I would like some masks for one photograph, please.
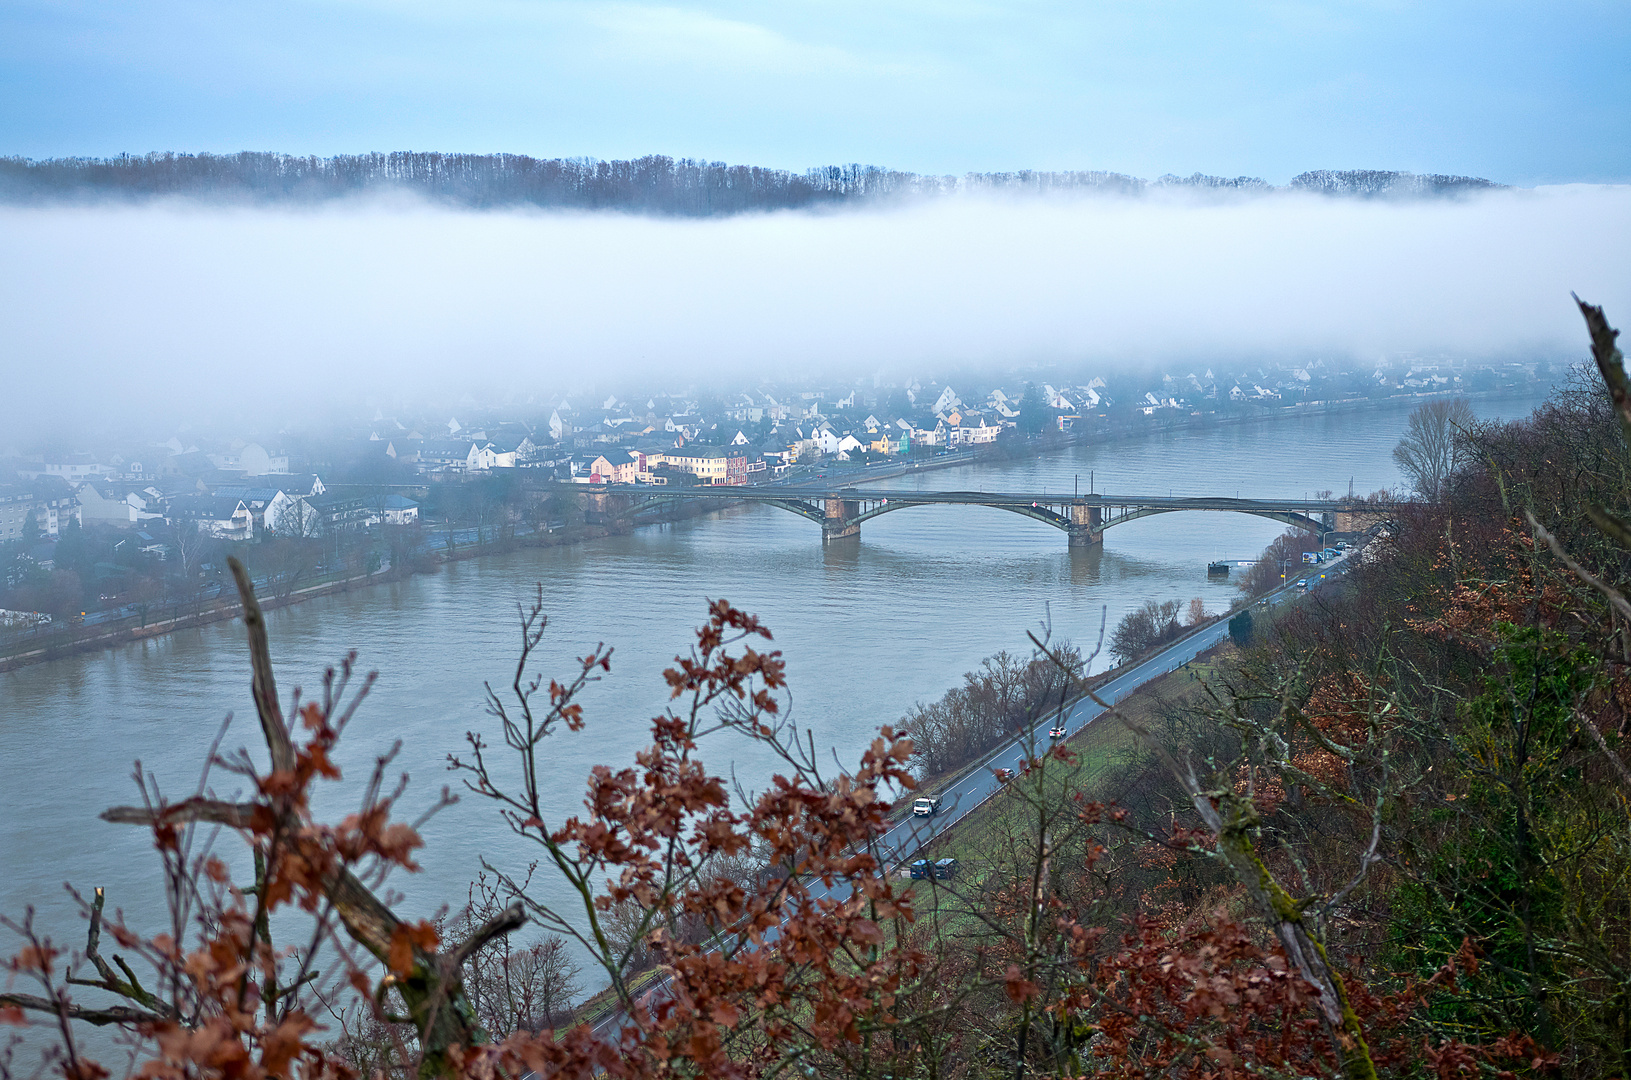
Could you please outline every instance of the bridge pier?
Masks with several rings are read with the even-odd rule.
[[[591,491],[585,494],[585,522],[589,524],[609,524],[626,515],[630,499],[628,495],[619,492]]]
[[[825,499],[824,504],[825,515],[822,521],[822,539],[825,544],[859,537],[860,524],[853,519],[860,513],[859,503],[853,500],[833,499]]]
[[[1103,512],[1101,507],[1076,503],[1070,506],[1070,521],[1066,529],[1069,548],[1081,548],[1102,545],[1103,521]]]

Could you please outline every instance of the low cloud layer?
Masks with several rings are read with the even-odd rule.
[[[62,426],[130,430],[196,413],[274,422],[375,400],[501,398],[590,386],[617,388],[648,374],[663,386],[805,372],[935,374],[955,367],[1055,363],[1109,370],[1154,363],[1192,365],[1250,357],[1434,354],[1499,358],[1581,355],[1582,332],[1567,293],[1605,303],[1621,325],[1631,325],[1631,187],[1570,186],[1443,201],[1372,203],[1284,195],[1233,199],[942,200],[887,210],[676,221],[614,215],[455,212],[408,203],[333,205],[314,210],[223,209],[186,205],[0,210],[0,347],[4,352],[0,423],[18,441]]]

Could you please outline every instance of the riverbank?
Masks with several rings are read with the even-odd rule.
[[[1165,653],[1180,650],[1192,639],[1226,622],[1240,611],[1267,601],[1270,596],[1289,591],[1288,585],[1272,594],[1245,600],[1220,614],[1209,616],[1174,638],[1085,679],[1082,691],[1068,698],[1037,721],[1038,728],[1052,723],[1052,716],[1066,717],[1091,696],[1128,674],[1156,660]],[[919,786],[913,797],[944,796],[954,791],[972,775],[988,771],[996,760],[1013,750],[1014,739],[1006,738],[968,762],[943,773],[919,778]],[[891,823],[899,823],[910,817],[910,800],[901,800],[890,813]],[[1141,685],[1133,693],[1143,692]]]
[[[1413,403],[1417,398],[1388,398],[1302,404],[1266,410],[1255,415],[1151,417],[1085,433],[1048,435],[1008,445],[954,452],[923,460],[892,461],[870,465],[827,464],[819,468],[833,485],[848,486],[948,468],[1046,458],[1084,444],[1113,443],[1130,446],[1156,435],[1254,425],[1275,426],[1272,421],[1302,419],[1311,415],[1374,411]],[[15,634],[0,635],[0,673],[88,650],[105,649],[233,617],[235,611],[229,587],[218,581],[202,591],[209,599],[151,605],[166,617],[156,620],[130,613],[114,619],[95,612],[87,623],[60,623]],[[505,553],[524,548],[580,545],[627,532],[627,526],[584,524],[554,530],[518,527],[499,539],[463,540],[478,531],[469,526],[457,531],[451,553],[443,529],[427,529],[426,547],[415,553],[412,566],[394,572],[349,575],[329,581],[315,581],[280,598],[271,586],[260,587],[274,607],[396,580],[413,573],[431,572],[445,562]],[[728,508],[729,503],[703,507],[680,505],[650,516],[641,525],[675,522]],[[1471,396],[1476,400],[1502,397],[1494,392]],[[226,607],[217,605],[222,590],[228,591]]]
[[[0,646],[0,673],[81,653],[102,650],[238,617],[241,609],[235,594],[221,582],[210,582],[190,610],[152,619],[135,616],[90,625],[67,623],[36,626]],[[436,572],[443,564],[509,553],[526,548],[545,548],[576,545],[629,531],[627,527],[588,524],[551,530],[522,528],[490,540],[447,544],[445,537],[432,535],[443,543],[440,548],[428,547],[415,553],[414,565],[387,568],[376,572],[344,576],[279,593],[266,581],[255,582],[262,607],[270,611],[310,600],[397,581],[422,573]],[[640,525],[662,524],[697,517],[721,508],[679,505]]]
[[[470,534],[471,528],[459,529],[450,544],[446,536],[432,529],[425,547],[414,553],[413,565],[339,578],[280,593],[267,589],[268,581],[255,582],[262,606],[269,610],[374,585],[398,581],[414,574],[435,572],[442,564],[509,553],[526,548],[547,548],[576,545],[626,533],[632,529],[684,521],[742,505],[734,502],[704,504],[677,502],[672,506],[647,515],[636,524],[586,524],[550,529],[518,527],[498,538],[460,543],[457,536]],[[111,648],[233,618],[240,612],[237,600],[222,580],[205,586],[190,610],[151,620],[140,615],[91,623],[53,623],[34,627],[0,643],[0,673],[77,654]],[[858,469],[854,474],[837,478],[845,486],[925,471],[977,463],[984,455],[977,452],[959,452],[921,462]]]

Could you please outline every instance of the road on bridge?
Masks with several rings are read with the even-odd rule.
[[[634,485],[587,485],[562,483],[559,487],[579,493],[628,495],[646,499],[707,498],[734,501],[786,501],[793,500],[915,504],[1038,505],[1052,506],[1069,504],[1108,507],[1145,507],[1176,510],[1229,510],[1276,509],[1309,513],[1334,512],[1348,507],[1343,500],[1276,499],[1197,496],[1120,495],[1099,493],[973,491],[951,490],[876,489],[848,486],[831,487],[762,485],[674,487]]]

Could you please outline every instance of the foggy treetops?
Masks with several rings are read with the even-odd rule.
[[[802,172],[651,155],[630,161],[602,161],[590,158],[542,159],[513,154],[373,153],[322,158],[247,152],[229,155],[166,153],[108,158],[0,159],[0,200],[24,204],[115,197],[134,199],[185,196],[304,203],[401,190],[441,203],[472,208],[528,206],[706,217],[746,212],[848,205],[907,197],[959,193],[1077,193],[1137,195],[1166,188],[1260,192],[1287,190],[1334,196],[1408,198],[1454,196],[1503,186],[1481,178],[1375,170],[1313,171],[1299,174],[1282,190],[1252,177],[1163,176],[1153,181],[1106,171],[971,173],[962,177],[924,175],[856,164],[808,169]]]

